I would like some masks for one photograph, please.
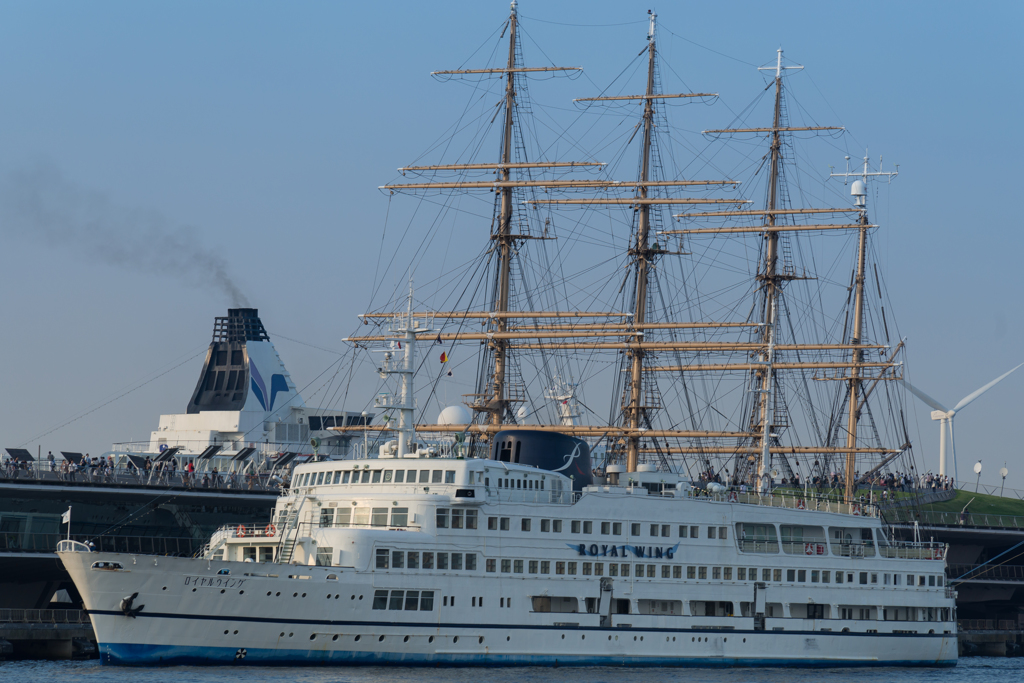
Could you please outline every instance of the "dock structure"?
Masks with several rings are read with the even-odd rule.
[[[92,658],[97,656],[96,640],[87,614],[83,610],[49,609],[0,609],[0,659],[39,659],[56,660],[82,658]]]

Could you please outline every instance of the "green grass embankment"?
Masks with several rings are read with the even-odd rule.
[[[1010,515],[1015,516],[1024,516],[1024,500],[996,496],[959,490],[955,498],[948,501],[930,504],[922,507],[923,510],[943,512],[954,512],[959,513],[967,505],[968,512],[976,514]]]

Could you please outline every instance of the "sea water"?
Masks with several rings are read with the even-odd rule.
[[[942,669],[868,668],[801,669],[738,668],[734,669],[688,668],[552,668],[530,667],[513,668],[341,667],[294,667],[268,668],[248,666],[207,667],[127,668],[100,665],[97,660],[65,662],[33,661],[0,662],[0,681],[14,683],[236,683],[421,683],[439,681],[446,683],[620,683],[848,683],[1024,683],[1024,658],[963,658],[957,667]]]

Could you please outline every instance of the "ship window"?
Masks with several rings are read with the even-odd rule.
[[[698,568],[698,579],[702,580],[707,579],[707,567],[702,566]]]
[[[335,526],[349,526],[351,515],[351,509],[347,508],[338,508],[336,513]]]
[[[801,582],[806,582],[807,578],[807,575],[806,570],[800,569],[802,570],[798,570],[797,577],[798,581]]]
[[[513,561],[513,573],[523,573],[523,560],[517,560],[519,559]]]
[[[601,535],[609,535],[610,533],[611,526],[610,522],[600,522]]]
[[[936,585],[941,588],[944,584],[944,576],[939,574],[936,578]]]
[[[442,508],[438,508],[436,511],[436,527],[440,529],[444,528],[448,528],[449,513],[448,509]]]
[[[389,567],[390,551],[386,549],[376,549],[376,569],[388,569]]]
[[[455,483],[455,471],[451,470],[445,470],[445,483]]]
[[[670,533],[671,525],[664,524],[666,525],[661,525],[661,536],[666,538],[670,537]]]
[[[659,525],[657,524],[651,524],[650,527],[650,535],[653,536],[658,536],[659,534]]]
[[[422,568],[429,570],[434,569],[434,552],[422,552]]]
[[[274,546],[263,546],[259,548],[259,562],[263,563],[264,562],[268,563],[273,561],[274,550]]]
[[[550,519],[542,519],[540,522],[540,532],[550,532]]]
[[[511,560],[505,559],[501,559],[501,572],[506,573],[511,573]]]
[[[646,566],[642,564],[638,564],[634,566],[634,575],[638,578],[642,578],[644,575],[644,566]]]
[[[555,561],[555,575],[565,575],[565,562]]]
[[[371,526],[380,526],[382,527],[387,526],[388,518],[388,508],[372,508],[371,519]]]
[[[571,562],[567,562],[567,575],[577,575],[577,562],[573,561],[569,561]]]
[[[656,565],[650,564],[652,565],[647,565],[647,578],[655,578],[656,570]]]
[[[811,573],[811,583],[819,583],[820,576],[820,572],[816,570],[812,570]]]
[[[342,479],[341,483],[345,484],[349,484],[351,472],[347,471],[342,472]]]
[[[369,483],[371,474],[369,470],[363,470],[361,475],[361,479],[360,483]]]
[[[242,547],[242,561],[256,562],[256,547]]]
[[[443,472],[440,470],[432,470],[432,476],[431,483],[442,483],[442,478]]]
[[[449,569],[448,558],[448,553],[439,552],[436,553],[437,565],[437,570],[445,570]]]
[[[528,572],[532,574],[538,574],[538,568],[539,562],[535,560],[530,560],[528,567]]]
[[[696,579],[696,566],[687,566],[687,579]]]
[[[562,533],[562,520],[552,520],[552,531],[555,533]]]
[[[463,554],[459,553],[451,553],[451,570],[463,570]]]
[[[831,578],[831,572],[826,570],[827,571],[822,571],[822,583],[829,583]]]
[[[326,416],[321,418],[322,428],[325,429],[335,426],[335,418],[332,416]],[[341,417],[338,417],[338,426],[343,426]]]
[[[550,561],[541,561],[540,574],[550,574]]]
[[[717,528],[712,526],[708,527],[707,537],[710,539],[715,539],[717,534]]]
[[[393,590],[390,597],[389,610],[401,610],[403,606],[405,592],[401,590]]]
[[[661,578],[666,579],[670,578],[670,573],[671,569],[670,565],[662,565],[661,574]]]
[[[334,472],[333,477],[333,484],[339,484],[341,479],[342,474],[340,470]]]
[[[712,570],[712,578],[715,580],[721,580],[721,568],[719,567],[713,567]]]
[[[934,587],[935,585],[935,576],[933,575],[929,575],[929,586]],[[873,581],[876,582],[878,581]]]
[[[592,521],[583,521],[583,534],[592,534]]]
[[[867,585],[868,583],[868,576],[867,572],[860,572],[859,577],[859,583],[862,585]]]
[[[722,540],[727,540],[728,536],[728,527],[719,527],[718,539]]]
[[[796,570],[792,569],[788,569],[786,577],[787,576],[786,580],[789,582],[795,582],[796,578],[795,573]]]
[[[372,479],[371,483],[381,483],[381,470],[372,470]]]
[[[494,517],[488,517],[488,530],[497,530],[498,526],[498,518]]]
[[[474,530],[478,528],[478,510],[465,510],[465,528]]]
[[[321,417],[317,416],[308,416],[309,428],[314,431],[318,431],[321,430]],[[232,375],[229,381],[229,384],[233,383],[235,371],[232,371]]]
[[[406,591],[404,610],[413,611],[417,610],[419,599],[419,591]]]
[[[316,485],[319,486],[323,484],[323,483],[325,472],[319,472],[317,476],[317,478]]]
[[[599,562],[594,564],[594,576],[602,576],[604,571],[604,564]]]
[[[581,532],[581,523],[577,520],[573,520],[571,523],[571,533],[577,534]]]
[[[456,529],[463,529],[463,509],[451,509],[451,528]]]
[[[416,551],[409,551],[407,554],[407,568],[412,569],[418,569],[420,565],[419,561],[420,553]]]
[[[332,527],[333,525],[335,510],[334,508],[325,508],[321,509],[320,518],[320,527]]]
[[[780,582],[782,579],[782,569],[776,569],[771,571],[772,577],[776,582]],[[762,570],[762,577],[764,581],[768,581],[769,574],[769,570]]]
[[[396,527],[404,527],[408,525],[408,508],[404,507],[396,507],[391,509],[391,526]]]
[[[465,553],[465,569],[469,571],[475,571],[477,568],[477,557],[475,553]]]
[[[523,518],[521,521],[521,530],[525,532],[531,531],[532,520],[528,518]]]
[[[383,474],[383,481],[386,483],[390,483],[393,478],[393,470],[385,470]]]
[[[878,582],[878,574],[876,573],[871,573],[870,579],[870,583],[873,584],[877,584]]]
[[[582,575],[586,576],[590,576],[592,573],[592,563],[588,562],[584,562],[582,565]]]
[[[523,483],[522,480],[518,480],[517,478],[516,483],[516,489],[523,488],[522,483]]]
[[[404,483],[405,471],[403,470],[396,470],[394,473],[394,483]]]
[[[611,563],[609,566],[609,576],[616,577],[618,576],[619,565],[615,563]]]
[[[331,547],[321,546],[317,548],[315,561],[317,566],[331,566],[333,562],[333,548]]]
[[[496,571],[496,559],[487,559],[485,565],[487,572],[492,572],[492,573]]]
[[[697,526],[690,526],[690,537],[693,538],[699,538],[699,527]]]
[[[612,535],[622,535],[622,522],[616,522],[612,524]]]
[[[840,584],[844,583],[844,573],[842,572],[837,571],[835,575],[835,583]]]
[[[630,564],[620,564],[620,575],[623,577],[630,577]]]
[[[746,580],[746,568],[740,566],[737,570],[737,580],[744,581]]]
[[[502,517],[500,520],[500,531],[506,531],[510,530],[510,518],[506,517]]]
[[[374,599],[372,605],[372,610],[383,610],[387,608],[388,596],[388,590],[375,590]]]

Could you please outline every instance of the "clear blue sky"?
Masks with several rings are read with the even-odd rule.
[[[146,437],[161,413],[183,412],[201,367],[196,358],[42,439],[34,437],[199,353],[208,345],[213,319],[231,303],[204,268],[171,251],[181,248],[220,253],[230,277],[260,313],[300,388],[313,381],[336,357],[280,336],[338,351],[368,299],[387,201],[376,189],[440,135],[462,108],[451,88],[428,77],[430,69],[459,67],[504,19],[508,3],[0,2],[0,185],[6,193],[17,182],[43,182],[60,206],[42,228],[27,227],[23,210],[0,204],[3,269],[0,446],[103,452],[111,442]],[[780,45],[790,60],[806,65],[817,119],[845,124],[852,136],[844,143],[857,155],[859,144],[901,166],[887,205],[884,265],[901,330],[910,340],[908,378],[937,398],[952,403],[1024,359],[1024,277],[1018,167],[1024,146],[1020,120],[1024,98],[1018,52],[1024,8],[1020,3],[675,3],[659,8],[662,56],[695,88],[713,89],[735,110],[750,101],[761,82],[749,65],[769,62]],[[648,2],[534,2],[520,4],[528,59],[538,43],[555,62],[583,65],[593,83],[607,84],[641,46]],[[978,457],[986,464],[982,482],[994,483],[1004,459],[1012,472],[1007,483],[1024,489],[1024,450],[1014,435],[1024,402],[1024,369],[963,412],[956,424],[962,475]],[[934,468],[938,428],[916,402],[916,426],[911,429],[919,459]],[[115,224],[97,234],[62,231],[63,216],[104,216]],[[117,244],[128,230],[180,238]],[[373,385],[359,385],[348,407],[361,410]],[[590,82],[574,81],[565,98],[593,94]]]

